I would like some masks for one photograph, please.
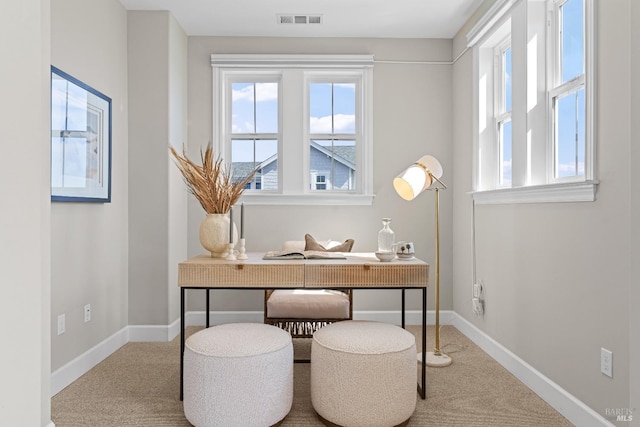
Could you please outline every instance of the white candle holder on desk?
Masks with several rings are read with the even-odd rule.
[[[228,246],[227,251],[225,259],[230,261],[237,260],[234,249],[235,244],[232,242],[228,244]]]
[[[249,258],[246,254],[245,241],[244,237],[239,240],[238,252],[237,259],[240,260],[245,260]]]

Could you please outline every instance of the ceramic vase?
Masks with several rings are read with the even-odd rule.
[[[199,234],[199,238],[202,246],[211,253],[211,257],[222,257],[227,252],[229,241],[230,223],[229,214],[207,214],[200,225]],[[237,242],[237,230],[234,222],[233,227],[233,242]]]

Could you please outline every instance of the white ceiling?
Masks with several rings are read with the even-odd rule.
[[[406,38],[452,38],[483,0],[119,0],[128,10],[167,10],[171,12],[188,35],[199,36],[263,36],[286,37],[361,37]],[[296,15],[322,15],[322,24],[278,24],[279,14]]]

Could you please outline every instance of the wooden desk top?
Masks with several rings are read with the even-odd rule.
[[[348,253],[346,259],[276,260],[262,260],[263,253],[248,253],[248,260],[229,261],[204,255],[200,255],[180,263],[178,271],[178,287],[228,288],[316,288],[423,288],[428,286],[428,264],[418,259],[408,260],[397,259],[390,262],[380,262],[373,253]]]

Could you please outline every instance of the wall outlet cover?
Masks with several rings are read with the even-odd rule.
[[[66,324],[65,314],[62,314],[58,316],[57,323],[57,334],[60,335],[64,333],[66,328],[65,325],[66,327],[65,322]]]
[[[88,304],[84,306],[84,321],[85,323],[90,321],[91,319],[91,308],[90,304]]]
[[[613,358],[613,353],[605,348],[601,348],[601,372],[606,375],[612,378]]]

